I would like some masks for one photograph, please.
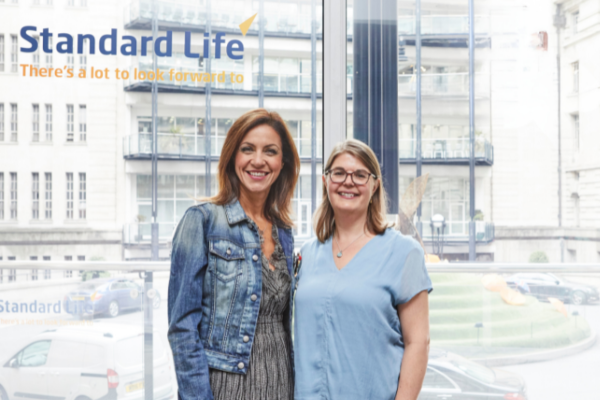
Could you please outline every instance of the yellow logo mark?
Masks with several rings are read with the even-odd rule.
[[[245,36],[250,27],[254,20],[257,14],[254,15],[245,21],[240,24],[239,27],[243,35]]]

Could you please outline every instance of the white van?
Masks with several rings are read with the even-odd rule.
[[[89,327],[65,327],[46,331],[38,335],[14,355],[2,361],[0,369],[0,400],[24,400],[28,399],[69,400],[142,400],[144,396],[144,336],[142,328],[133,326],[95,323]],[[176,396],[176,389],[173,377],[172,362],[165,345],[165,339],[160,335],[155,333],[153,337],[154,361],[154,400],[169,400]]]

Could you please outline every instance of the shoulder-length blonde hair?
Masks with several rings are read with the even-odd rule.
[[[387,197],[381,179],[381,169],[375,154],[367,145],[360,141],[353,139],[349,139],[336,145],[332,151],[325,167],[325,172],[329,171],[336,158],[340,155],[346,153],[352,155],[363,163],[372,174],[376,175],[379,181],[379,185],[372,197],[372,201],[369,205],[367,211],[367,228],[369,232],[376,234],[382,234],[388,226],[386,215],[387,211]],[[335,228],[335,224],[334,213],[327,193],[326,182],[323,182],[323,195],[321,203],[314,215],[313,222],[318,240],[323,242],[333,235]]]
[[[264,216],[271,222],[279,222],[290,228],[293,224],[291,213],[291,201],[300,171],[300,161],[294,141],[289,132],[285,123],[278,113],[265,110],[261,108],[249,111],[244,114],[235,121],[227,133],[218,164],[218,177],[219,189],[217,195],[207,200],[218,205],[228,204],[239,197],[240,189],[240,182],[235,170],[235,158],[241,143],[248,132],[258,126],[266,125],[272,128],[279,134],[282,144],[283,165],[280,174],[271,187],[263,209]]]

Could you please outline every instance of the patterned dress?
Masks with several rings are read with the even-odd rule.
[[[294,391],[292,362],[291,357],[291,339],[283,324],[284,315],[289,312],[288,308],[291,278],[287,269],[286,258],[279,240],[277,227],[273,223],[272,236],[276,247],[269,260],[262,254],[262,295],[254,340],[246,375],[231,373],[214,369],[210,369],[210,382],[215,400],[293,400]],[[261,243],[263,242],[263,235],[254,222],[250,221],[251,227],[259,232]],[[269,263],[275,267],[274,271],[269,268]]]

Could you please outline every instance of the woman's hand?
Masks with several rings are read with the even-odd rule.
[[[430,339],[429,334],[428,291],[422,291],[406,303],[398,305],[397,309],[401,323],[403,340],[405,345],[405,350],[402,362],[398,389],[395,400],[416,400],[421,389],[426,370],[428,359],[429,345]]]

